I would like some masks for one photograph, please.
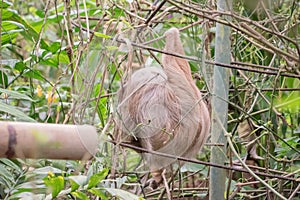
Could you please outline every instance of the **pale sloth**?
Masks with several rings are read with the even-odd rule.
[[[120,88],[118,94],[117,121],[115,133],[115,139],[119,142],[123,142],[128,143],[151,150],[178,156],[190,158],[195,156],[200,150],[208,135],[210,127],[210,116],[208,108],[199,90],[193,81],[190,68],[188,62],[184,59],[169,55],[163,54],[162,59],[163,68],[151,67],[143,68],[134,72],[124,86]],[[157,182],[161,182],[161,173],[162,169],[166,168],[176,160],[146,153],[143,153],[146,162],[154,178]],[[165,33],[166,39],[165,51],[184,55],[184,52],[178,29],[172,28]]]

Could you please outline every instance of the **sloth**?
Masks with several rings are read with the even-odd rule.
[[[154,67],[148,67],[140,69],[134,72],[128,80],[118,91],[118,100],[116,124],[114,133],[117,144],[119,142],[127,143],[150,150],[181,157],[192,158],[198,153],[206,140],[209,133],[210,125],[210,118],[209,109],[195,83],[192,77],[189,63],[184,59],[170,55],[162,54],[162,68]],[[162,171],[171,167],[169,166],[177,160],[147,153],[142,153],[146,163],[155,181],[159,184],[162,180]],[[172,28],[165,32],[166,42],[164,50],[170,53],[174,53],[184,55],[184,50],[180,38],[179,30],[176,28]]]

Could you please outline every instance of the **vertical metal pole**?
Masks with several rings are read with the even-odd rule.
[[[228,100],[228,96],[229,78],[228,69],[223,68],[216,65],[214,67],[213,83],[212,110],[212,121],[211,140],[212,144],[222,144],[223,146],[218,145],[212,146],[211,151],[211,163],[223,164],[226,160],[226,138],[222,129],[222,125],[227,129]],[[215,53],[215,61],[218,63],[230,64],[231,53],[230,32],[230,27],[217,23],[216,26]],[[211,167],[210,174],[209,200],[220,200],[225,199],[225,194],[226,170],[218,168]],[[231,10],[232,0],[217,0],[217,11],[227,11]]]

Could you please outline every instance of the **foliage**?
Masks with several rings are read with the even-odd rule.
[[[129,73],[129,67],[158,65],[162,55],[156,50],[162,50],[164,42],[159,37],[169,28],[174,26],[182,29],[181,33],[192,71],[200,90],[210,95],[211,85],[212,62],[214,55],[215,24],[218,22],[232,26],[232,62],[228,69],[230,81],[228,129],[240,157],[245,157],[250,140],[239,137],[238,126],[246,119],[251,119],[254,125],[256,152],[261,159],[255,160],[250,164],[261,167],[261,171],[267,173],[275,173],[296,178],[300,176],[300,114],[300,49],[299,2],[291,0],[281,1],[234,1],[233,14],[219,13],[213,1],[178,1],[168,0],[161,8],[157,5],[152,6],[153,1],[131,1],[127,0],[109,1],[31,1],[3,0],[1,4],[1,21],[0,114],[1,120],[41,122],[49,123],[92,124],[98,127],[104,139],[108,139],[113,131],[113,114],[115,110],[114,95]],[[40,199],[62,198],[95,199],[109,199],[113,197],[123,199],[157,198],[160,192],[164,194],[163,190],[133,194],[141,184],[141,161],[140,156],[131,150],[127,150],[126,158],[120,153],[119,158],[113,157],[112,153],[115,147],[109,143],[104,143],[92,162],[44,160],[0,160],[0,199],[18,199],[28,197]],[[209,167],[190,163],[182,167],[179,178],[175,177],[175,186],[181,184],[182,193],[174,191],[174,195],[189,196],[205,196],[207,190],[198,185],[206,185]],[[249,183],[244,173],[240,174],[235,173],[228,176],[228,188],[227,197],[244,199],[269,194],[262,185]],[[270,179],[268,183],[288,198],[296,188],[293,181]],[[208,161],[210,151],[207,145],[197,159]],[[197,183],[195,191],[191,191],[184,186],[191,185],[190,173],[194,175]],[[228,147],[228,164],[235,163],[237,158],[231,154]],[[223,14],[231,17],[231,24],[223,19]],[[165,1],[155,1],[159,4]]]

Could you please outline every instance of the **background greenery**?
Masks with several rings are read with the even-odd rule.
[[[200,90],[207,95],[211,89],[211,75],[215,44],[214,39],[216,22],[224,23],[232,27],[231,43],[232,62],[228,69],[230,77],[228,128],[240,157],[245,158],[250,141],[254,140],[258,158],[247,160],[249,164],[261,167],[254,170],[266,173],[273,173],[297,179],[300,173],[300,118],[299,114],[300,102],[300,25],[300,3],[296,0],[235,1],[232,14],[216,11],[215,1],[158,1],[153,5],[153,1],[131,0],[81,1],[57,0],[39,1],[1,0],[1,19],[0,116],[1,120],[41,122],[50,123],[91,124],[96,126],[103,141],[109,140],[113,130],[114,95],[131,67],[158,65],[162,55],[157,50],[163,50],[164,40],[160,37],[169,27],[177,27],[181,29],[181,35],[194,77]],[[110,176],[111,172],[113,145],[108,142],[99,143],[99,151],[91,162],[76,161],[0,159],[0,199],[50,199],[56,197],[60,199],[136,199],[140,198],[151,199],[165,198],[163,189],[138,192],[142,173],[135,173],[141,157],[129,150],[126,156],[126,170],[121,165],[114,170],[115,177]],[[176,175],[175,180],[182,179],[181,191],[175,190],[176,183],[172,191],[175,196],[206,197],[209,166],[189,163],[181,169],[181,176]],[[265,188],[245,174],[228,173],[227,199],[274,198]],[[290,180],[270,179],[263,177],[272,187],[288,198],[299,193],[299,183]],[[238,131],[239,124],[248,117],[255,126],[251,129],[258,134],[253,138],[253,132],[245,138],[240,136],[246,132]],[[205,162],[209,160],[209,146],[197,157]],[[228,164],[235,163],[236,159],[228,148]],[[224,15],[231,15],[232,23],[218,17]],[[190,174],[194,175],[198,182],[191,184]],[[124,154],[119,155],[124,159]],[[165,4],[160,8],[161,3]]]

